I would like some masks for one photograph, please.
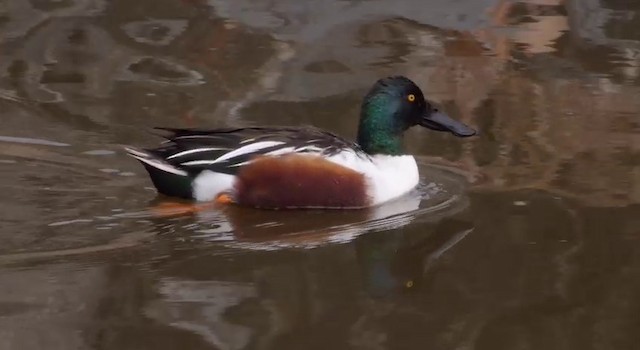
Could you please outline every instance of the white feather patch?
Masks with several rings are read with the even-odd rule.
[[[183,151],[172,155],[168,157],[167,158],[167,159],[171,159],[179,157],[186,155],[203,152],[221,150],[229,150],[228,148],[210,147],[206,147],[204,148],[200,148]]]
[[[150,157],[150,154],[147,153],[130,147],[124,147],[126,151],[130,155],[134,157],[141,157],[145,158]]]
[[[181,164],[186,166],[195,165],[204,165],[213,164],[224,161],[228,159],[257,151],[264,148],[280,145],[284,143],[280,141],[261,141],[244,146],[235,150],[224,154],[214,160],[197,160],[181,163]]]
[[[295,152],[297,148],[293,147],[285,147],[266,153],[265,156],[276,156],[283,155],[289,153]]]
[[[226,192],[232,192],[234,186],[235,176],[222,173],[217,173],[209,170],[205,170],[198,174],[192,183],[192,197],[198,201],[211,201],[218,197],[219,194]]]
[[[260,142],[252,143],[225,154],[218,158],[217,161],[223,161],[235,157],[254,152],[261,149],[274,146],[280,145],[285,142],[279,141],[262,141]]]
[[[310,152],[321,153],[326,149],[312,145],[308,145],[310,146],[303,146],[295,149],[295,152]]]
[[[372,205],[380,204],[405,194],[417,186],[419,179],[418,167],[413,156],[407,155],[398,156],[382,155],[376,155],[368,157],[364,157],[350,150],[346,150],[332,156],[326,158],[328,160],[356,171],[364,175],[367,180],[368,186],[368,194],[372,201]]]
[[[188,176],[187,172],[176,167],[168,163],[161,159],[154,157],[153,155],[143,151],[128,147],[125,148],[129,155],[137,159],[142,162],[162,171],[182,176]]]

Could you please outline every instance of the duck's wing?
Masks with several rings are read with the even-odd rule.
[[[204,130],[196,129],[181,129],[159,128],[167,133],[166,140],[161,147],[145,151],[174,167],[192,174],[207,170],[224,173],[235,174],[241,166],[248,164],[257,156],[278,156],[293,153],[328,156],[347,151],[366,156],[357,144],[334,134],[314,127],[291,128],[287,127],[276,128],[262,127],[252,127],[248,128],[233,128]]]

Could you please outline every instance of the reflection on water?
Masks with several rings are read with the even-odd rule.
[[[144,0],[138,1],[66,0],[8,0],[0,3],[0,191],[0,349],[178,349],[287,349],[312,348],[378,349],[453,348],[494,349],[623,349],[637,347],[640,202],[640,135],[638,1],[589,0],[337,1],[290,1]],[[169,217],[150,216],[149,206],[158,200],[142,169],[122,153],[120,144],[148,144],[150,126],[200,126],[310,124],[353,136],[361,97],[375,79],[389,74],[405,74],[420,84],[427,95],[453,116],[481,130],[481,137],[462,141],[440,133],[412,129],[407,136],[407,147],[419,156],[423,182],[416,192],[384,207],[354,212],[268,212],[238,208],[216,209]]]

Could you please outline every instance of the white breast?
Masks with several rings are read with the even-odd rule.
[[[419,183],[419,176],[417,164],[413,156],[407,155],[396,156],[386,155],[375,155],[368,158],[359,156],[351,151],[344,151],[328,158],[331,161],[354,170],[365,175],[368,182],[368,193],[372,201],[372,205],[380,204],[405,194],[414,188]]]

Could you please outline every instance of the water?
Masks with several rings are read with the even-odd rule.
[[[425,349],[639,349],[640,203],[640,37],[637,31],[640,2],[607,0],[455,1],[292,1],[144,0],[134,1],[70,0],[7,0],[0,3],[0,293],[0,349]],[[400,200],[372,210],[271,212],[240,208],[209,208],[190,215],[160,215],[152,208],[160,201],[140,164],[123,153],[121,144],[154,145],[160,140],[149,132],[151,126],[196,127],[314,124],[346,136],[354,135],[360,99],[375,79],[392,74],[408,75],[449,114],[481,130],[481,136],[464,140],[425,130],[410,130],[406,146],[418,156],[422,178],[418,189]]]

